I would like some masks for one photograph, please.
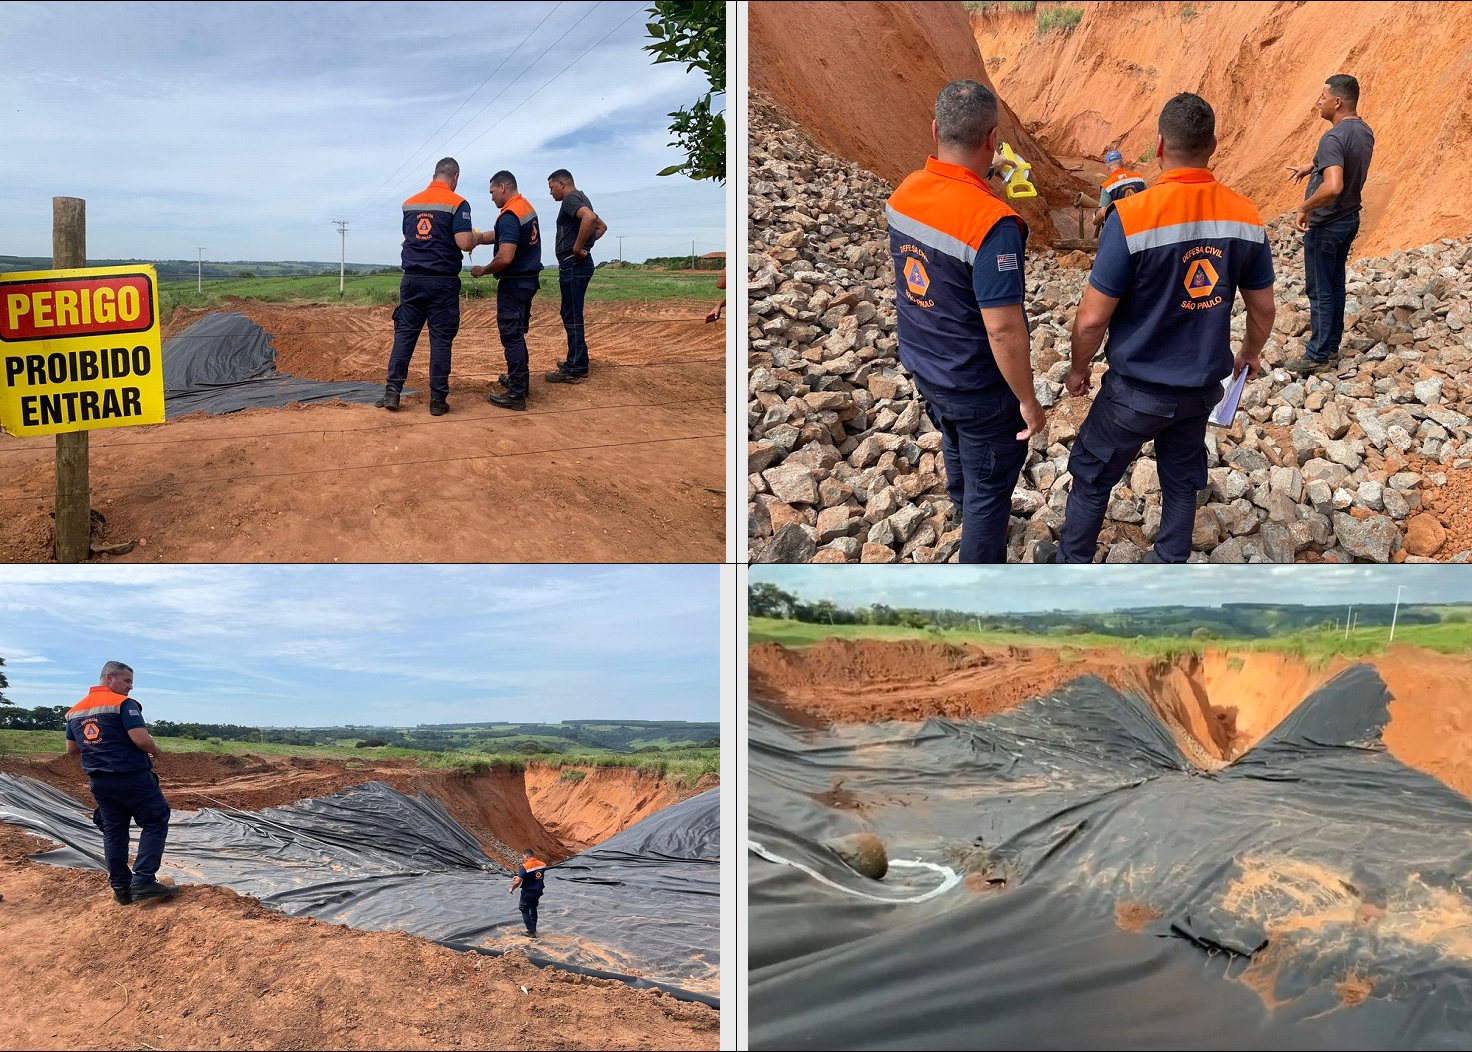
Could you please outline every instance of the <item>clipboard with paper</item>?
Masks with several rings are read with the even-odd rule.
[[[1223,380],[1224,393],[1222,399],[1212,411],[1208,421],[1210,425],[1220,427],[1231,427],[1250,371],[1244,366],[1235,378],[1230,376]]]

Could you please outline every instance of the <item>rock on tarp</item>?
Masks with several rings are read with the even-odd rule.
[[[1401,764],[1380,742],[1390,696],[1375,670],[1364,665],[1347,670],[1306,699],[1274,732],[1228,767],[1212,772],[1194,769],[1147,703],[1089,676],[992,719],[813,729],[796,727],[754,700],[750,713],[749,1030],[752,1048],[1463,1048],[1472,1029],[1472,802],[1436,779]],[[877,882],[849,870],[828,845],[858,830],[879,835],[894,858],[948,869],[959,881],[938,895],[944,873],[904,868]]]
[[[340,400],[347,402],[373,404],[383,393],[383,384],[355,381],[324,382],[297,378],[276,371],[276,352],[268,332],[240,313],[219,313],[203,317],[163,344],[166,418],[202,411],[214,416],[250,408],[271,408],[290,404]]]
[[[181,884],[202,883],[227,887],[291,916],[303,915],[366,930],[402,930],[462,949],[493,949],[524,930],[515,896],[507,893],[513,874],[483,853],[477,843],[432,797],[409,797],[377,781],[262,812],[209,809],[187,813],[188,797],[176,797],[162,872]],[[530,955],[534,961],[661,988],[683,998],[719,1004],[699,989],[713,987],[719,977],[719,789],[713,789],[654,814],[593,849],[550,868],[540,909],[540,939]],[[103,870],[101,837],[84,805],[42,782],[0,773],[0,819],[32,830],[64,846],[34,857],[44,863]]]

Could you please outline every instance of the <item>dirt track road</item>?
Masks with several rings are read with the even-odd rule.
[[[163,425],[100,430],[90,435],[92,506],[106,517],[105,543],[138,542],[132,552],[93,561],[166,562],[716,562],[724,556],[724,331],[702,321],[709,304],[589,304],[587,317],[593,377],[581,386],[546,385],[540,377],[566,353],[556,308],[537,304],[528,338],[533,381],[527,413],[507,412],[484,402],[504,364],[494,326],[494,303],[468,302],[456,343],[449,416],[433,419],[427,412],[427,336],[422,338],[408,377],[412,394],[398,413],[340,403],[179,418]],[[315,379],[382,380],[392,328],[391,309],[232,303],[274,335],[282,372]],[[38,562],[53,559],[54,440],[0,436],[0,562]]]

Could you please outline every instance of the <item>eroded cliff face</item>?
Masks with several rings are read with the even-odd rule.
[[[1153,157],[1158,111],[1176,92],[1192,91],[1208,99],[1217,113],[1219,148],[1213,165],[1219,179],[1253,199],[1267,220],[1290,210],[1302,199],[1303,186],[1289,184],[1285,166],[1307,162],[1328,124],[1316,115],[1315,99],[1328,76],[1348,72],[1361,82],[1360,113],[1376,133],[1376,145],[1354,257],[1375,256],[1472,232],[1472,4],[1422,3],[1084,2],[1081,21],[1072,32],[1037,33],[1037,13],[1014,12],[1000,3],[970,18],[978,54],[1000,92],[1046,149],[1065,161],[1098,160],[1114,145],[1150,180],[1158,173]]]
[[[956,2],[905,3],[881,2],[793,3],[753,2],[748,10],[750,87],[791,116],[820,146],[896,184],[919,167],[934,150],[931,126],[935,97],[946,83],[967,78],[992,86],[962,7]],[[1029,224],[1031,245],[1052,244],[1059,237],[1048,211],[1071,207],[1075,192],[1088,185],[1058,164],[1026,129],[1002,92],[1001,134],[1033,167],[1039,198],[1009,201]]]

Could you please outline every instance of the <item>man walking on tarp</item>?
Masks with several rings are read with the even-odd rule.
[[[162,753],[146,729],[139,703],[129,697],[135,672],[122,662],[108,661],[102,669],[100,683],[66,713],[66,752],[80,757],[83,771],[90,776],[90,790],[97,805],[92,820],[102,830],[104,855],[114,896],[119,905],[171,895],[177,890],[156,880],[167,836],[170,808],[162,793],[151,760]],[[135,864],[130,871],[128,859],[130,826],[135,820],[142,830]]]
[[[546,864],[536,859],[532,848],[523,848],[524,862],[519,868],[508,893],[514,893],[520,886],[521,892],[519,908],[525,923],[527,935],[532,938],[537,938],[538,903],[543,893]]]

